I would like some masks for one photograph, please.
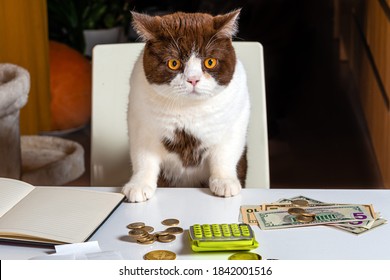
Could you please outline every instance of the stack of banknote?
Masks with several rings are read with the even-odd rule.
[[[302,227],[320,225],[324,225],[335,228],[355,234],[362,234],[388,222],[381,217],[379,213],[375,211],[372,205],[368,204],[344,204],[328,203],[320,201],[303,196],[297,196],[292,198],[282,199],[275,202],[258,205],[242,205],[240,211],[240,217],[243,222],[250,224],[258,225],[263,230],[279,229],[297,227]]]

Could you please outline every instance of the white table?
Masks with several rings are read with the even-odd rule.
[[[165,229],[161,221],[167,218],[176,218],[180,220],[180,226],[186,230],[194,223],[233,223],[238,221],[240,205],[252,205],[275,201],[281,198],[288,198],[298,195],[304,195],[311,198],[326,202],[361,204],[373,204],[375,210],[381,213],[384,218],[390,219],[390,190],[357,190],[267,189],[244,189],[238,196],[230,198],[222,198],[213,196],[208,189],[179,189],[159,188],[152,199],[143,203],[123,203],[89,240],[97,240],[104,251],[119,251],[125,259],[142,260],[145,253],[158,249],[163,249],[175,252],[178,260],[193,259],[191,260],[227,259],[231,252],[206,253],[195,253],[191,251],[187,231],[177,237],[176,241],[169,243],[162,243],[156,242],[150,245],[141,245],[129,241],[126,225],[132,222],[142,221],[158,230]],[[390,225],[386,224],[359,236],[324,226],[264,231],[255,226],[253,228],[260,246],[253,251],[259,254],[265,259],[302,260],[307,259],[324,260],[390,259]],[[0,243],[0,259],[27,259],[52,253],[55,249],[20,245],[13,245]],[[118,188],[93,188],[105,191],[118,191]]]

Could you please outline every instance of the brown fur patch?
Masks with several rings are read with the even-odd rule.
[[[175,137],[173,141],[166,138],[164,138],[162,142],[165,148],[170,152],[176,153],[180,158],[182,162],[184,167],[193,167],[197,166],[201,163],[205,149],[200,149],[199,147],[201,143],[197,138],[192,135],[187,133],[183,130],[175,129]],[[237,177],[240,182],[242,188],[245,188],[246,183],[247,169],[247,148],[245,147],[242,155],[238,162],[236,167],[237,173]],[[157,185],[160,187],[181,187],[179,186],[174,186],[174,184],[164,176],[163,172],[160,172],[158,179]],[[201,182],[201,187],[209,188],[208,182]]]
[[[160,187],[175,187],[171,181],[165,178],[165,177],[162,171],[161,170],[158,177],[157,186]],[[177,187],[179,187],[178,185]]]
[[[183,72],[185,64],[188,60],[194,51],[201,60],[211,57],[218,59],[217,66],[212,69],[206,69],[202,63],[203,71],[214,77],[220,85],[227,85],[231,80],[234,72],[236,61],[236,56],[231,41],[231,37],[227,37],[226,32],[219,32],[232,20],[232,16],[220,16],[214,17],[208,14],[198,13],[179,13],[167,15],[160,17],[139,16],[134,17],[134,26],[143,37],[147,39],[143,58],[145,74],[147,79],[150,83],[160,84],[164,84],[168,83],[174,79],[178,72]],[[171,70],[166,66],[169,59],[179,59],[183,65],[179,70],[175,71]]]
[[[183,129],[176,129],[174,133],[175,134],[173,140],[166,138],[163,139],[162,142],[164,146],[169,152],[176,153],[180,158],[184,167],[196,167],[202,162],[204,150],[206,149],[200,148],[202,142],[194,136],[188,133]]]
[[[237,176],[240,182],[242,188],[245,188],[246,183],[247,167],[248,167],[247,162],[247,149],[245,146],[245,149],[239,161],[238,161],[236,169],[237,169]]]

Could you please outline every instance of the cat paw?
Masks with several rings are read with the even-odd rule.
[[[128,182],[122,189],[122,193],[126,196],[128,202],[141,202],[145,201],[149,199],[153,196],[155,192],[155,188],[152,187],[148,185],[142,184],[136,184]]]
[[[209,187],[210,189],[215,195],[225,197],[229,197],[237,195],[241,190],[241,185],[238,179],[234,178],[210,178],[209,183]]]

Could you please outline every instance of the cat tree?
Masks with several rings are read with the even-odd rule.
[[[56,137],[46,136],[20,136],[19,123],[19,119],[20,109],[27,103],[30,86],[30,76],[28,71],[19,66],[7,63],[3,64],[0,63],[0,177],[5,177],[19,179],[35,185],[62,185],[74,180],[83,174],[85,169],[84,164],[84,150],[82,146],[76,142]]]

